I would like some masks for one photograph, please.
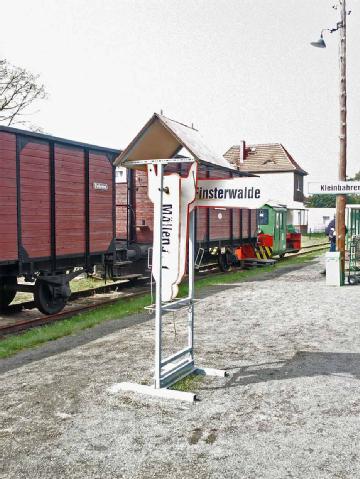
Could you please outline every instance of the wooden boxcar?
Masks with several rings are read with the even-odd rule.
[[[118,152],[110,149],[16,129],[0,126],[0,307],[6,307],[13,299],[17,291],[33,291],[36,305],[43,312],[49,314],[61,310],[70,295],[69,281],[80,272],[73,269],[90,272],[96,264],[105,264],[114,260],[115,250],[115,173],[113,161]],[[21,275],[27,283],[35,281],[35,285],[17,284],[17,279]]]
[[[117,239],[127,241],[130,249],[134,248],[137,258],[146,253],[147,248],[152,245],[153,233],[153,205],[148,196],[147,176],[145,172],[118,168],[117,173],[116,213],[117,219]],[[229,262],[227,258],[234,248],[244,243],[256,242],[257,230],[257,221],[256,210],[220,208],[197,208],[196,213],[196,237],[197,249],[201,248],[205,251],[204,258],[214,255],[218,257],[220,267],[226,270]],[[199,178],[220,177],[229,177],[229,174],[221,172],[203,172],[200,169]],[[183,163],[176,166],[167,166],[166,171],[177,171],[182,175],[186,175],[188,166]]]

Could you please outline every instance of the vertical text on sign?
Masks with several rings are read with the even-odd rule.
[[[163,204],[162,225],[162,251],[166,253],[168,250],[167,248],[171,249],[172,244],[171,243],[171,236],[173,229],[173,210],[171,204]]]

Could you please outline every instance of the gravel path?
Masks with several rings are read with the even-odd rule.
[[[197,365],[229,369],[230,378],[204,378],[194,387],[201,400],[194,405],[126,394],[110,395],[107,390],[113,383],[121,381],[150,382],[153,353],[153,322],[143,322],[98,338],[9,370],[1,375],[0,396],[0,431],[1,457],[0,476],[6,478],[124,478],[128,479],[169,478],[242,478],[246,479],[313,478],[360,478],[360,385],[359,286],[328,288],[318,271],[322,268],[318,260],[303,267],[224,288],[212,286],[210,295],[197,305],[196,353]],[[184,318],[169,315],[164,325],[168,353],[181,346]]]

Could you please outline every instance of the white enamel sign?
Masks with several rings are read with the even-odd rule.
[[[109,185],[107,183],[103,183],[95,182],[93,184],[93,188],[96,190],[107,191],[109,189]]]
[[[162,301],[169,301],[177,297],[178,291],[178,286],[185,272],[187,245],[188,216],[190,204],[195,200],[196,182],[196,171],[197,165],[194,163],[187,178],[182,178],[176,173],[163,176],[163,200],[161,224],[162,228],[161,246],[162,256]],[[159,198],[158,190],[159,192],[160,183],[153,165],[148,165],[149,196],[154,205],[154,231],[152,269],[153,276],[156,282],[159,275],[159,260],[155,253],[159,251],[158,244],[160,238],[155,229],[159,219],[160,209],[157,205]]]
[[[238,177],[240,178],[222,179],[206,179],[198,180],[196,199],[195,206],[206,207],[248,208],[253,209],[259,208],[265,204],[269,199],[269,192],[264,192],[264,187],[260,178],[252,177]]]
[[[310,182],[308,185],[308,193],[311,194],[360,194],[360,181],[335,181],[333,182]]]

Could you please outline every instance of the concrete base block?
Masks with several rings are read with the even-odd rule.
[[[210,368],[197,368],[192,372],[195,374],[211,376],[224,377],[230,376],[229,375],[229,373],[227,371],[218,369]]]
[[[121,391],[133,392],[145,395],[167,399],[173,399],[190,402],[194,402],[196,399],[195,393],[172,390],[165,388],[157,389],[152,386],[142,385],[135,383],[124,382],[115,384],[109,388],[109,393],[115,394]]]

